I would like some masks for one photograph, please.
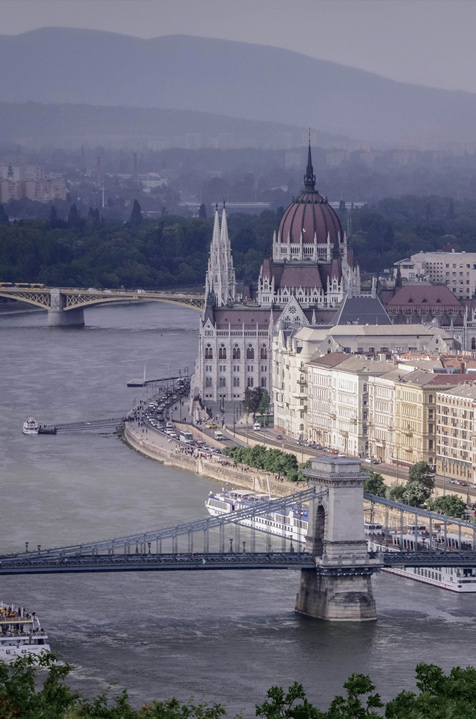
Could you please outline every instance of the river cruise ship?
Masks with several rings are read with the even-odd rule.
[[[427,568],[417,567],[406,567],[404,568],[384,568],[383,571],[459,593],[476,593],[476,568],[436,567]],[[276,512],[241,520],[241,525],[278,536],[284,536],[290,540],[305,543],[308,527],[308,511],[306,507],[293,506],[288,509],[286,515]],[[415,528],[411,526],[405,528],[405,532],[392,531],[385,533],[383,525],[376,523],[366,524],[365,528],[369,549],[373,551],[414,551]],[[244,490],[232,490],[226,492],[210,493],[205,505],[210,515],[215,516],[249,508],[258,503],[272,498],[265,494],[259,494]],[[426,535],[426,527],[417,527],[418,550],[427,547],[429,541]],[[448,551],[458,551],[458,537],[446,536]],[[443,549],[440,538],[434,536],[433,545],[434,549]],[[462,549],[470,549],[469,546]]]
[[[307,508],[290,505],[284,514],[280,511],[273,512],[268,514],[243,520],[239,523],[245,526],[294,541],[304,543],[306,538],[308,523],[308,513]],[[252,507],[258,503],[271,499],[267,494],[259,494],[244,490],[233,490],[215,494],[211,492],[205,504],[210,515],[216,516]]]
[[[50,651],[47,634],[41,627],[39,619],[35,612],[29,613],[22,607],[15,607],[0,601],[0,660],[9,663],[19,657],[27,655],[44,653]]]

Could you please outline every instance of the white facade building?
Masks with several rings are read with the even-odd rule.
[[[459,299],[470,299],[476,295],[476,252],[420,252],[406,259],[397,262],[395,265],[399,270],[403,282],[432,282],[448,286]]]

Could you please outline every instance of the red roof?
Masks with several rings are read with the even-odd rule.
[[[461,303],[449,288],[444,285],[419,285],[407,285],[400,288],[391,299],[387,302],[386,307],[390,310],[410,309],[416,307],[421,307],[430,310],[440,309],[441,310],[448,309],[461,310]]]
[[[215,321],[217,329],[227,330],[230,326],[233,329],[242,329],[244,324],[245,328],[256,329],[257,324],[259,329],[263,330],[267,330],[269,326],[271,315],[270,309],[248,308],[238,309],[234,308],[219,308],[214,310]],[[273,321],[276,322],[282,311],[273,311]]]
[[[328,234],[332,245],[343,237],[342,229],[339,219],[331,206],[315,190],[305,191],[295,200],[289,206],[282,217],[279,228],[279,234],[282,243],[288,243],[288,237],[291,244],[299,244],[301,240],[301,233],[303,243],[312,245],[315,241],[319,244],[327,243]]]

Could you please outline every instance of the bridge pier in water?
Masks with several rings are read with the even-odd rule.
[[[82,307],[65,310],[66,299],[66,295],[62,294],[58,288],[50,289],[51,301],[50,309],[48,311],[48,326],[55,327],[80,327],[84,326],[84,312]]]
[[[319,457],[312,460],[312,468],[304,472],[311,482],[316,484],[318,490],[327,490],[326,494],[319,498],[317,507],[311,505],[309,516],[309,534],[307,540],[307,548],[315,557],[316,569],[302,569],[300,587],[296,600],[295,611],[309,616],[331,621],[368,621],[377,619],[376,606],[372,591],[371,576],[380,566],[379,561],[369,557],[364,527],[363,498],[363,487],[367,475],[361,471],[360,462],[352,459]]]

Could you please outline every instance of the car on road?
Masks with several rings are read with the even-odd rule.
[[[217,427],[217,426],[216,422],[208,422],[205,426],[206,429],[216,429]]]
[[[282,434],[278,434],[276,438],[278,440],[283,440],[283,436]]]

